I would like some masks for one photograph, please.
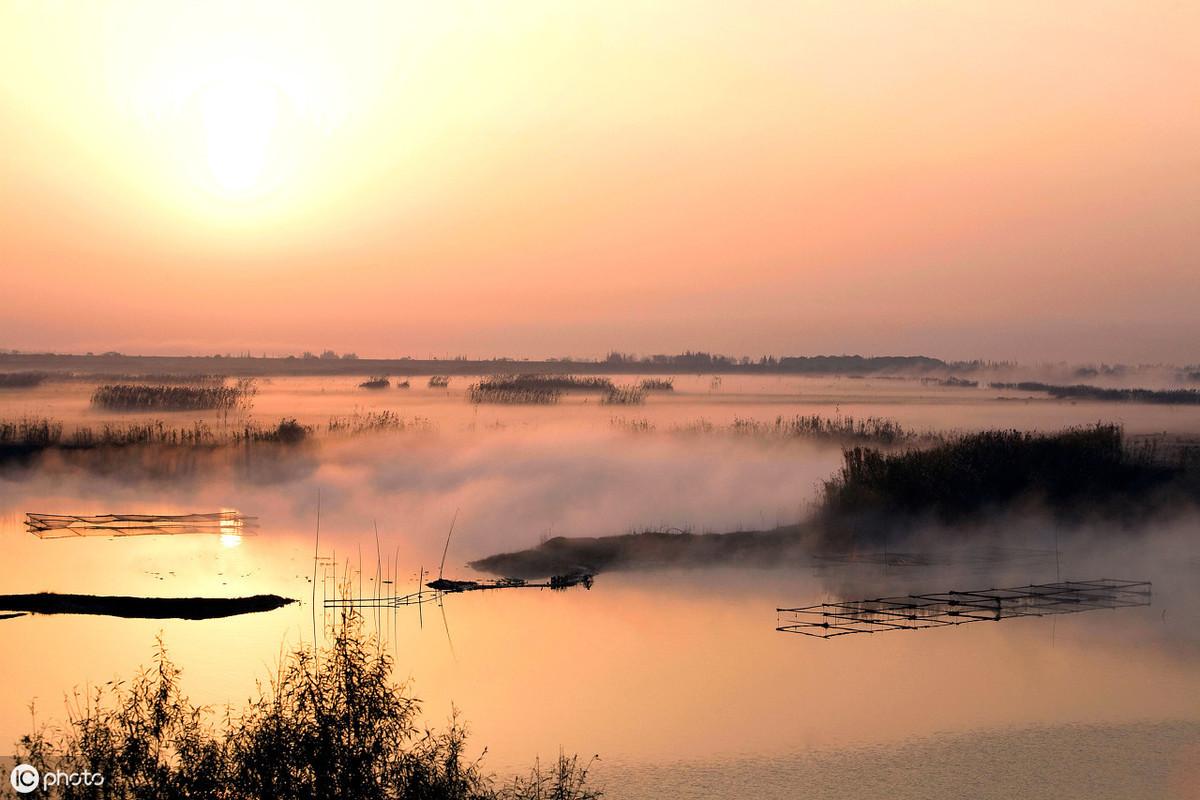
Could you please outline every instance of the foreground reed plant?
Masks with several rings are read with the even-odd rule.
[[[640,381],[639,386],[643,390],[649,392],[669,392],[674,391],[673,379],[669,378],[647,378]]]
[[[65,798],[158,798],[174,800],[309,800],[596,800],[602,793],[588,785],[588,765],[560,754],[556,766],[546,771],[536,765],[528,776],[503,784],[483,772],[481,758],[468,757],[468,732],[455,711],[444,730],[435,730],[420,721],[421,704],[407,685],[393,681],[393,660],[363,633],[359,614],[348,610],[329,629],[330,644],[324,649],[301,648],[291,653],[245,707],[218,712],[189,702],[181,687],[181,670],[170,661],[160,638],[152,665],[129,681],[111,684],[69,703],[65,726],[38,726],[18,741],[18,760],[66,772],[96,772],[105,778],[102,786],[60,786],[50,794]]]

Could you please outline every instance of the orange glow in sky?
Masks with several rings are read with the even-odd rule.
[[[867,2],[856,0],[770,2],[260,3],[63,3],[13,1],[0,6],[0,233],[5,293],[0,348],[182,353],[354,350],[363,355],[599,355],[612,348],[643,353],[703,349],[729,353],[918,352],[951,358],[1090,359],[1196,362],[1200,303],[1200,6],[1174,2]]]

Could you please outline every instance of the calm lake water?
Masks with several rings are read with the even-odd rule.
[[[936,567],[794,564],[772,569],[714,568],[601,574],[592,591],[510,591],[448,597],[442,605],[367,617],[436,723],[460,707],[492,770],[503,773],[564,751],[601,755],[593,770],[612,798],[1194,797],[1200,789],[1200,554],[1195,520],[1183,520],[1130,537],[1098,529],[1070,535],[1031,519],[1002,532],[1000,558],[980,560],[953,553]],[[242,703],[290,647],[313,638],[313,556],[318,490],[321,498],[320,553],[371,595],[377,559],[396,580],[381,590],[415,591],[419,569],[436,570],[451,520],[458,513],[445,574],[471,578],[467,560],[534,545],[547,536],[595,536],[651,528],[720,531],[768,527],[800,518],[841,458],[837,446],[693,432],[702,425],[801,414],[884,416],[918,429],[1054,428],[1103,420],[1122,421],[1130,433],[1200,434],[1200,408],[1066,403],[989,390],[926,386],[917,381],[726,377],[715,387],[708,376],[676,378],[677,391],[633,407],[607,407],[586,396],[568,396],[556,407],[471,406],[464,398],[467,378],[435,391],[414,377],[412,389],[366,392],[349,379],[278,379],[262,382],[250,414],[265,425],[285,416],[321,426],[333,415],[387,409],[419,422],[407,432],[327,439],[293,458],[171,465],[171,478],[153,477],[155,467],[81,471],[61,466],[0,476],[0,531],[5,543],[4,593],[46,591],[175,596],[277,593],[302,602],[274,612],[203,622],[122,620],[82,616],[26,617],[0,622],[10,646],[0,651],[0,741],[10,742],[30,727],[30,702],[40,721],[63,719],[65,694],[129,676],[150,658],[158,632],[181,668],[192,700],[218,705]],[[1151,606],[825,640],[776,632],[776,608],[847,598],[1043,583],[1059,575],[1069,579],[1120,578],[1154,581]],[[182,513],[227,508],[259,517],[257,536],[234,539],[204,536],[38,540],[23,531],[23,513]],[[36,390],[0,394],[0,417],[49,416],[94,426],[138,417],[91,410],[87,384],[49,383]],[[201,415],[173,412],[154,416],[185,426]],[[207,416],[213,426],[240,421]],[[323,580],[315,596],[333,595]]]

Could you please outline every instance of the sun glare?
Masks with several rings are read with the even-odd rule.
[[[218,189],[233,196],[242,196],[252,193],[262,186],[272,154],[272,147],[278,120],[279,90],[263,80],[242,81],[224,80],[204,88],[201,100],[207,161],[213,182]]]

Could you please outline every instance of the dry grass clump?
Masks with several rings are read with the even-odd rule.
[[[428,383],[429,388],[447,388],[450,380],[450,376],[438,375],[430,376]]]
[[[588,784],[588,766],[560,754],[557,765],[546,771],[536,764],[529,776],[502,786],[483,772],[481,758],[468,757],[468,731],[454,712],[445,730],[435,730],[420,720],[421,703],[406,685],[393,681],[391,657],[362,632],[361,617],[350,611],[329,628],[333,643],[320,651],[305,647],[292,652],[244,707],[219,713],[192,703],[181,690],[181,670],[170,661],[160,638],[152,664],[127,682],[110,683],[68,705],[67,722],[62,728],[40,727],[19,739],[18,760],[69,772],[94,772],[104,776],[103,788],[61,786],[62,797],[168,798],[175,800],[238,800],[332,798],[363,800],[597,800],[602,794]]]
[[[647,393],[645,389],[635,385],[636,386],[627,386],[615,387],[606,393],[600,402],[605,405],[639,405],[645,402]]]
[[[31,388],[35,387],[41,384],[47,377],[44,373],[32,372],[15,372],[11,373],[0,373],[0,389],[8,389]]]
[[[386,376],[374,376],[359,384],[360,388],[376,390],[381,389],[386,389],[391,386],[390,379]]]
[[[643,391],[652,392],[667,392],[674,391],[673,378],[647,378],[640,381],[639,386]]]
[[[153,410],[173,411],[182,410],[230,410],[249,403],[255,392],[253,381],[240,380],[234,386],[214,385],[185,386],[181,385],[108,384],[97,387],[91,398],[91,404],[106,409],[128,411]]]

